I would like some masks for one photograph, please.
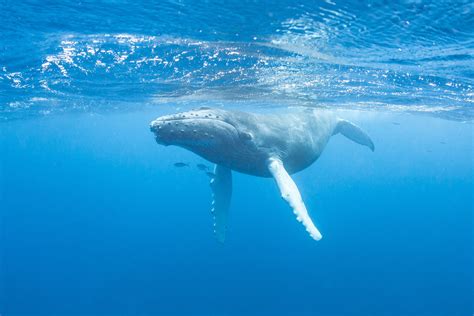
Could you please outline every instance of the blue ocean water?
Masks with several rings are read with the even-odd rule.
[[[473,200],[474,4],[470,1],[272,1],[65,1],[0,0],[0,315],[473,315]],[[340,136],[333,137],[318,162],[294,176],[309,211],[325,237],[319,243],[310,238],[280,197],[274,181],[235,173],[227,241],[220,245],[213,236],[210,209],[211,195],[208,176],[194,166],[198,163],[209,163],[182,148],[157,146],[147,124],[156,117],[201,106],[271,113],[284,109],[306,107],[332,109],[340,116],[355,122],[371,135],[377,149],[373,152]],[[174,168],[176,162],[190,162],[190,167]]]

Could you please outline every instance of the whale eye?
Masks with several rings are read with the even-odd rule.
[[[245,140],[249,141],[247,140],[252,140],[253,137],[251,133],[247,132],[240,132],[239,135],[241,139]]]

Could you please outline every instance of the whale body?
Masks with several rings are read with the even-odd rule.
[[[374,150],[374,145],[371,139],[362,129],[350,122],[339,118],[329,111],[319,110],[310,110],[276,114],[260,114],[203,107],[196,110],[160,117],[150,123],[150,128],[159,144],[180,146],[215,164],[214,177],[210,180],[213,193],[212,212],[214,219],[214,231],[219,241],[224,243],[227,224],[227,217],[232,191],[232,170],[254,176],[274,178],[283,198],[293,210],[298,221],[302,222],[311,237],[316,240],[320,240],[322,235],[311,220],[297,187],[290,175],[306,168],[319,158],[331,136],[341,134],[355,142]]]

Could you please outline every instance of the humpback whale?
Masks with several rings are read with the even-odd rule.
[[[259,177],[273,177],[282,196],[292,209],[298,221],[302,223],[311,237],[316,240],[320,240],[322,236],[310,217],[297,186],[290,175],[305,169],[318,159],[332,135],[340,134],[357,143],[366,146],[374,152],[374,145],[371,139],[361,128],[346,120],[336,117],[333,113],[323,110],[309,110],[276,114],[261,114],[202,107],[195,110],[160,117],[151,122],[150,127],[155,136],[157,143],[164,145],[175,145],[191,151],[205,159],[215,164],[214,175],[211,180],[213,198],[211,211],[214,219],[214,231],[218,240],[224,243],[227,224],[227,216],[230,204],[232,191],[232,170]]]

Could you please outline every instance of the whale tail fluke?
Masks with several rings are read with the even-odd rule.
[[[339,120],[333,133],[333,135],[340,133],[349,139],[361,145],[368,146],[373,152],[375,147],[373,142],[367,133],[360,128],[356,125],[346,120]]]

